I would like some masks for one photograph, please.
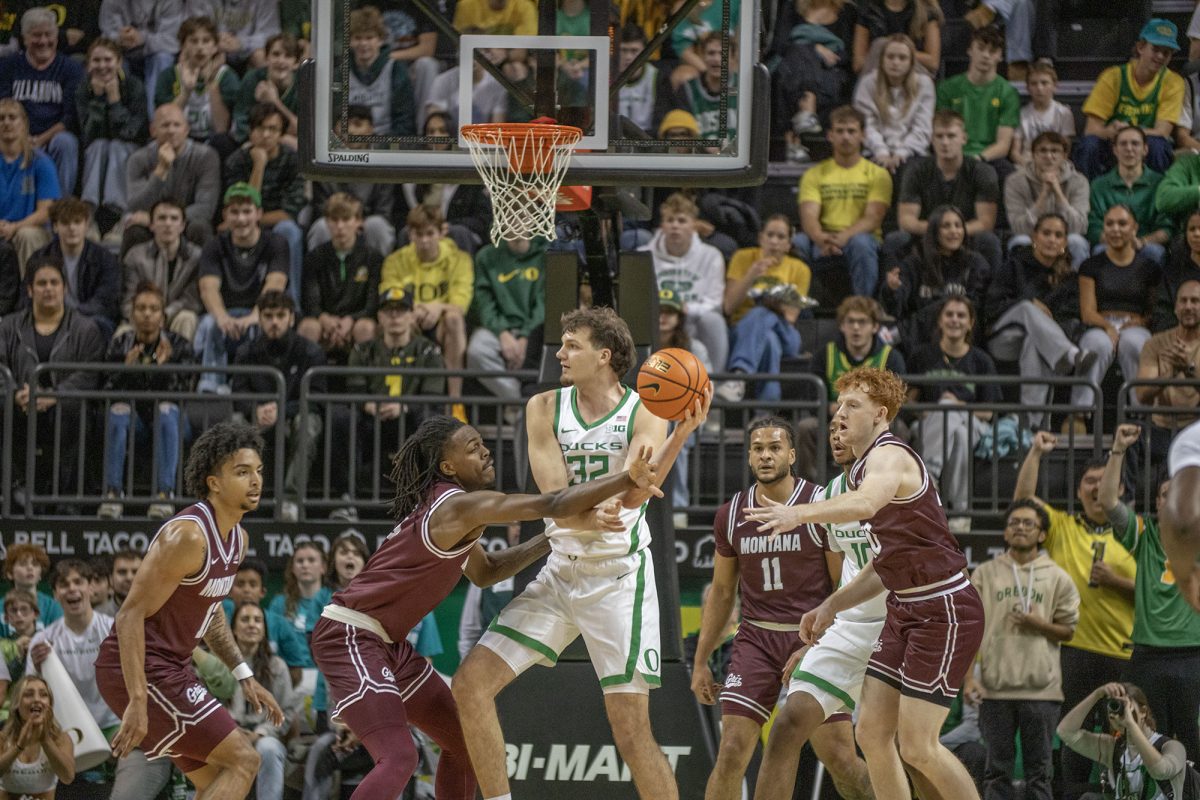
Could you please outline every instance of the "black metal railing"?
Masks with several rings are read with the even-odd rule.
[[[140,484],[133,479],[136,463],[145,449],[136,446],[133,424],[129,425],[122,491],[124,502],[149,505],[157,499],[158,422],[163,403],[177,404],[182,416],[194,411],[202,428],[233,415],[235,402],[278,402],[282,408],[287,396],[284,375],[271,367],[208,367],[196,364],[132,365],[105,363],[48,363],[36,365],[30,377],[29,408],[36,408],[38,398],[51,398],[53,429],[50,440],[39,439],[39,427],[46,424],[44,413],[24,414],[25,460],[23,465],[25,482],[22,508],[11,507],[6,511],[31,517],[37,510],[79,513],[72,505],[103,502],[105,486],[89,471],[97,466],[96,452],[90,447],[101,442],[101,454],[108,450],[106,421],[114,404],[147,405],[152,409],[150,481],[146,492],[138,491]],[[207,394],[188,389],[169,391],[136,391],[101,388],[86,389],[38,386],[52,376],[65,373],[96,373],[98,381],[115,373],[138,373],[194,375],[212,371],[231,377],[238,375],[266,376],[276,384],[276,391],[269,393],[254,392]],[[275,464],[282,464],[285,445],[284,427],[278,424],[268,446],[273,448]],[[263,502],[268,508],[282,497],[283,470],[276,470],[272,490]],[[13,446],[4,447],[4,474],[11,474]],[[182,453],[176,473],[177,499],[186,500],[181,481]],[[64,418],[75,422],[75,430],[65,430]],[[39,474],[48,477],[48,481],[38,481]],[[63,467],[75,462],[68,473]],[[39,448],[39,442],[51,445]]]
[[[1009,481],[1015,482],[1016,470],[1029,449],[1024,437],[1033,435],[1033,419],[1042,420],[1042,427],[1055,415],[1091,416],[1094,425],[1089,433],[1083,434],[1069,430],[1061,436],[1063,471],[1041,470],[1039,474],[1039,496],[1065,505],[1068,513],[1074,513],[1077,502],[1073,488],[1078,481],[1079,457],[1087,454],[1083,461],[1100,454],[1103,444],[1104,397],[1096,385],[1081,377],[1016,378],[1003,375],[956,376],[934,375],[904,375],[904,379],[910,388],[968,383],[977,385],[1013,386],[1014,382],[1046,385],[1050,399],[1039,405],[1016,402],[985,403],[908,402],[903,411],[912,421],[914,417],[913,444],[929,464],[941,464],[939,481],[943,502],[962,499],[948,496],[955,481],[963,481],[968,506],[955,508],[947,505],[947,516],[974,519],[1003,513],[1012,499],[1011,491],[1004,491]],[[919,424],[932,415],[942,415],[942,430],[952,430],[952,417],[970,416],[966,453],[953,449],[964,444],[943,434],[939,453],[929,452],[922,447],[925,438]],[[1088,406],[1077,406],[1068,402],[1053,402],[1054,390],[1060,387],[1091,387],[1096,401]],[[998,441],[1001,419],[1010,415],[1015,417],[1016,443],[1003,453]],[[986,455],[981,456],[976,453],[979,439],[990,428],[994,443]],[[988,483],[985,491],[979,491],[978,481],[981,471]]]
[[[13,395],[17,388],[17,384],[8,368],[0,364],[0,438],[0,494],[0,516],[7,518],[11,517],[13,488],[12,461],[13,425]]]
[[[320,425],[299,424],[290,434],[282,413],[269,443],[275,467],[263,506],[277,513],[286,493],[284,481],[288,454],[302,469],[294,499],[302,515],[316,520],[346,506],[382,517],[391,497],[390,456],[425,415],[448,412],[450,403],[459,401],[493,453],[501,490],[526,489],[527,462],[523,414],[526,398],[469,395],[452,400],[444,395],[401,395],[338,391],[321,385],[339,386],[348,377],[399,376],[404,380],[457,376],[471,379],[496,376],[483,370],[319,367],[308,371],[300,380],[299,415],[319,419]],[[104,389],[33,389],[30,403],[47,396],[78,406],[78,425],[65,426],[61,408],[49,417],[16,415],[12,397],[17,384],[6,371],[0,373],[0,411],[6,445],[0,453],[0,474],[8,487],[15,472],[13,434],[37,443],[40,426],[54,425],[44,449],[26,448],[24,475],[51,474],[43,486],[29,480],[21,503],[12,502],[12,491],[3,492],[4,516],[55,512],[90,516],[105,496],[93,468],[103,461],[87,448],[109,447],[104,421],[114,403],[148,404],[157,423],[161,403],[175,403],[192,421],[195,435],[205,426],[236,413],[237,405],[276,402],[282,411],[287,401],[285,376],[271,368],[229,367],[216,370],[198,365],[131,366],[116,364],[45,364],[35,370],[33,383],[50,372],[85,370],[101,376],[118,372],[175,372],[189,377],[205,371],[269,376],[276,390],[269,393],[200,394],[193,391],[133,392]],[[715,396],[709,422],[698,431],[677,463],[686,475],[675,511],[686,513],[692,525],[705,525],[718,506],[751,481],[745,446],[745,427],[758,415],[777,414],[815,430],[815,461],[809,472],[822,481],[829,477],[827,432],[830,410],[826,386],[819,376],[804,373],[746,375],[713,373],[714,383],[737,378],[746,384],[745,399],[733,404]],[[967,506],[948,510],[951,514],[975,519],[1001,513],[1008,504],[1018,465],[1026,453],[1030,416],[1089,414],[1098,422],[1088,435],[1067,434],[1049,469],[1043,470],[1038,494],[1070,511],[1076,504],[1074,485],[1083,462],[1101,450],[1105,403],[1099,389],[1082,378],[1037,378],[1050,389],[1085,385],[1095,389],[1096,402],[1085,408],[1051,400],[1039,407],[1010,402],[959,404],[908,402],[903,413],[910,422],[932,414],[984,416],[1016,416],[1017,447],[981,455],[951,453],[948,438],[941,445],[942,482],[965,461]],[[129,428],[122,491],[124,502],[135,508],[156,500],[158,425],[149,423],[150,446],[135,447],[132,424]],[[1146,413],[1188,413],[1126,404],[1123,390],[1117,406],[1119,419]],[[60,480],[62,452],[69,447],[90,457],[80,458],[69,481]],[[970,376],[971,383],[1016,387],[1030,379],[1016,376]],[[404,412],[389,420],[366,412],[369,404],[400,402]],[[956,382],[944,376],[904,376],[912,388]],[[783,388],[780,400],[754,399],[758,387],[771,380]],[[533,371],[504,373],[528,386],[537,380]],[[177,504],[188,501],[177,473]],[[150,480],[138,476],[149,452]],[[181,440],[180,466],[187,444]],[[978,421],[980,431],[993,423]],[[913,439],[920,450],[920,432]]]
[[[521,423],[526,399],[479,395],[451,399],[445,395],[406,394],[399,396],[368,392],[313,390],[313,380],[320,378],[337,384],[348,377],[400,376],[404,379],[444,377],[483,378],[496,377],[492,371],[383,367],[318,367],[310,369],[301,379],[300,406],[302,413],[318,414],[321,442],[308,442],[308,426],[301,425],[301,441],[297,443],[297,458],[305,462],[314,446],[324,455],[321,462],[301,487],[299,502],[301,514],[361,505],[383,507],[392,500],[385,479],[391,470],[389,447],[393,451],[426,416],[449,412],[451,403],[462,402],[469,421],[480,433],[493,456],[499,484],[504,487],[522,486],[524,479],[523,461],[519,460],[524,448]],[[401,412],[390,420],[367,410],[371,404],[400,404]],[[506,371],[503,376],[526,382],[536,381],[536,371]],[[335,474],[339,460],[348,471],[344,478]]]

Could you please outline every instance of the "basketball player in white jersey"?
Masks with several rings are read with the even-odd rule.
[[[1200,612],[1200,566],[1196,563],[1200,555],[1200,422],[1195,422],[1176,435],[1170,447],[1168,463],[1171,480],[1164,507],[1160,509],[1159,521],[1162,544],[1177,585],[1181,593],[1196,610]]]
[[[606,711],[620,755],[629,768],[639,795],[648,800],[676,800],[678,794],[671,768],[651,733],[648,689],[661,684],[658,606],[645,512],[648,491],[634,491],[576,518],[546,520],[552,555],[537,577],[500,614],[454,675],[453,688],[468,749],[484,800],[511,800],[504,742],[494,698],[519,675],[534,664],[553,665],[566,646],[582,634],[604,694]],[[659,483],[666,477],[683,443],[706,418],[712,394],[695,404],[668,439],[666,422],[641,409],[640,398],[620,380],[635,362],[634,344],[627,325],[611,308],[593,308],[569,312],[563,318],[562,346],[556,355],[562,368],[562,388],[537,394],[527,405],[528,451],[533,475],[541,492],[553,491],[623,469],[628,455],[651,446]]]
[[[882,594],[861,605],[839,613],[833,626],[812,646],[796,653],[784,669],[784,680],[788,682],[788,694],[773,723],[758,774],[754,800],[789,800],[793,797],[801,748],[819,730],[826,752],[851,754],[839,770],[830,770],[840,795],[849,800],[862,800],[873,797],[865,763],[855,753],[853,735],[848,714],[854,712],[861,695],[867,664],[886,617],[886,599]],[[843,555],[840,584],[846,586],[873,557],[869,542],[858,521],[811,526],[823,535],[830,550]],[[842,470],[813,501],[839,496],[847,491],[847,477],[856,457],[838,436],[838,421],[830,422],[829,442],[833,458]]]

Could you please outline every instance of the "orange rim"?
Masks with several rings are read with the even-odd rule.
[[[461,126],[460,135],[472,146],[502,146],[507,151],[510,169],[520,173],[549,172],[553,164],[553,158],[545,158],[544,153],[547,148],[564,147],[573,148],[582,137],[583,131],[575,126],[540,123],[481,123]]]

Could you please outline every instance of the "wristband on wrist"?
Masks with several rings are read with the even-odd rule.
[[[232,672],[233,676],[236,680],[241,681],[253,677],[253,671],[244,661],[233,668]]]

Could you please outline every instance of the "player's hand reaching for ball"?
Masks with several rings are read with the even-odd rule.
[[[713,396],[713,390],[711,380],[705,389],[702,397],[698,397],[687,410],[682,420],[678,422],[676,430],[682,429],[682,435],[689,436],[705,422],[709,413]]]
[[[692,674],[691,689],[700,703],[707,705],[714,705],[719,696],[722,686],[714,681],[714,677],[708,663],[694,665]]]
[[[792,530],[802,523],[797,519],[798,507],[781,504],[764,497],[759,497],[764,504],[760,506],[747,508],[745,514],[748,519],[761,523],[757,529],[760,533],[768,533],[771,540],[780,534]]]
[[[145,700],[138,701],[131,699],[126,708],[118,731],[111,742],[111,749],[115,757],[119,759],[126,756],[141,744],[147,733],[148,727],[148,720]]]
[[[275,699],[253,676],[241,681],[241,686],[246,701],[256,713],[266,712],[268,720],[274,725],[279,726],[284,722],[284,714]]]
[[[799,638],[805,643],[810,645],[817,641],[821,636],[834,622],[835,615],[828,603],[823,602],[815,608],[804,614],[800,621]]]
[[[629,462],[627,468],[628,476],[640,490],[648,491],[656,497],[663,497],[663,493],[657,484],[656,465],[652,463],[653,448],[642,446],[635,458]]]

